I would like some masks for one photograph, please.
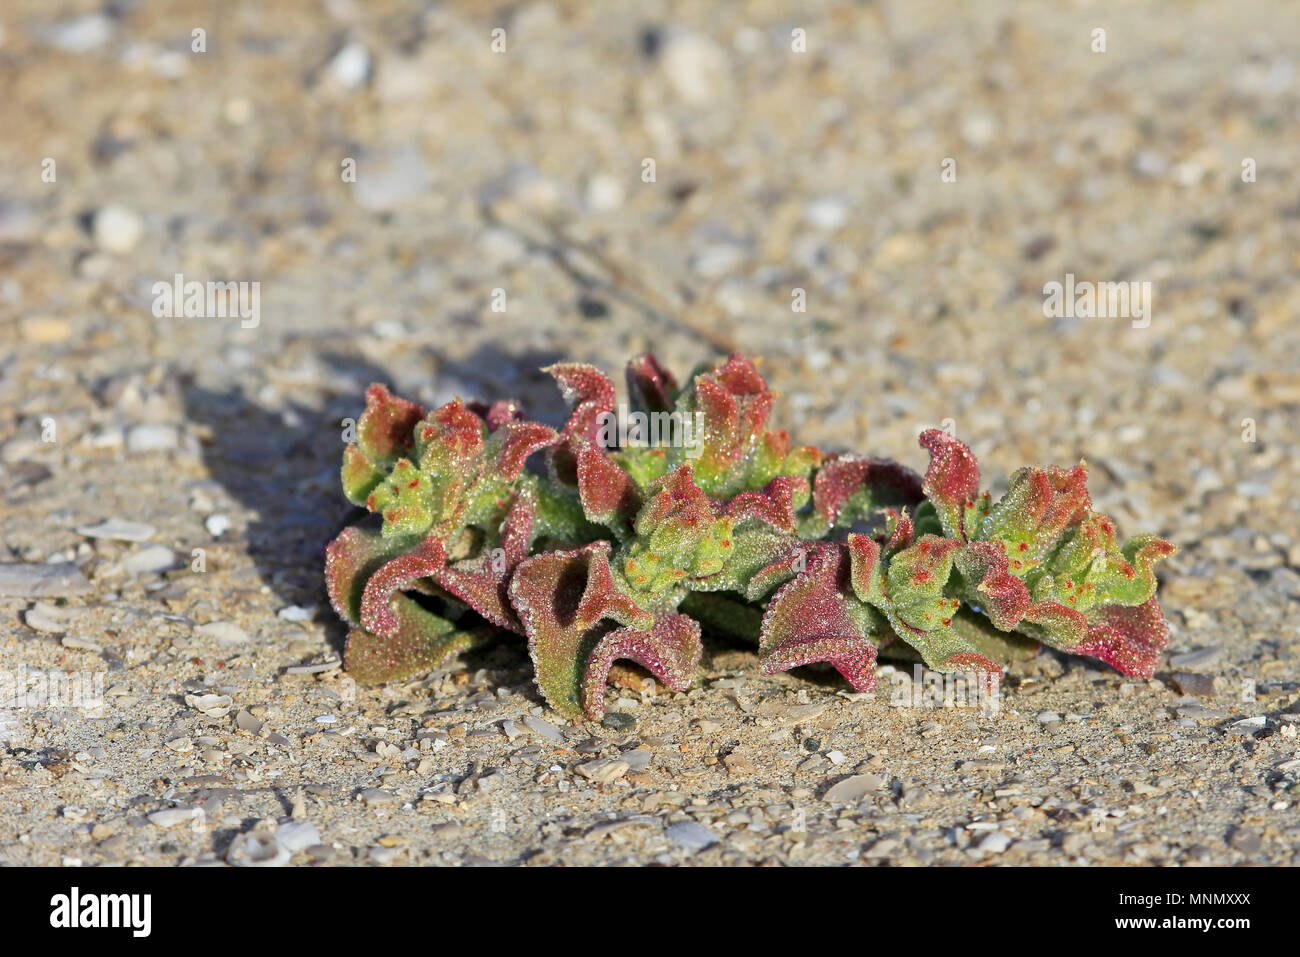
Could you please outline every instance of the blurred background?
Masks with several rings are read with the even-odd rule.
[[[758,355],[783,398],[776,416],[802,442],[891,456],[919,468],[918,429],[946,424],[979,454],[992,485],[1024,462],[1091,462],[1096,500],[1131,532],[1161,532],[1184,547],[1171,567],[1208,583],[1220,572],[1257,586],[1275,568],[1297,564],[1295,411],[1300,402],[1300,177],[1300,38],[1291,4],[1270,2],[780,3],[92,2],[9,0],[0,11],[0,453],[9,508],[0,533],[11,556],[37,562],[87,547],[70,527],[118,513],[149,520],[182,547],[212,537],[204,506],[225,501],[231,574],[255,557],[259,573],[289,597],[318,596],[318,549],[345,512],[336,484],[340,418],[359,412],[363,386],[378,379],[427,404],[461,396],[520,396],[538,416],[558,421],[562,406],[539,366],[565,356],[617,371],[630,354],[652,348],[679,374],[732,348]],[[1043,286],[1066,278],[1152,283],[1151,322],[1044,316]],[[258,322],[156,315],[154,285],[184,280],[258,283]]]

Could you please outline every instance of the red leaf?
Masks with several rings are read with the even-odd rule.
[[[833,525],[843,509],[852,497],[861,491],[867,491],[869,507],[885,505],[915,505],[923,499],[920,476],[894,461],[861,456],[836,455],[827,458],[818,470],[813,480],[813,501],[816,512]]]
[[[644,353],[632,359],[628,364],[626,372],[627,381],[633,402],[648,412],[670,412],[674,409],[673,395],[679,387],[672,375],[662,367],[652,353]]]
[[[468,605],[490,622],[521,634],[523,628],[509,602],[508,585],[513,572],[527,556],[537,507],[534,492],[526,488],[520,490],[506,515],[502,527],[501,549],[487,549],[475,559],[440,568],[432,577],[438,585]]]
[[[610,669],[616,659],[629,659],[641,665],[672,690],[685,691],[690,685],[702,654],[699,623],[685,615],[672,613],[661,617],[650,629],[619,628],[602,636],[587,662],[582,684],[584,711],[591,720],[599,720],[604,714],[604,693]]]
[[[377,532],[369,531],[358,526],[349,526],[326,546],[325,575],[327,590],[332,607],[340,617],[354,625],[361,625],[361,603],[365,585],[370,576],[393,555],[394,547]]]
[[[430,577],[444,566],[446,555],[442,542],[431,535],[409,551],[386,562],[370,576],[366,583],[360,606],[360,624],[363,629],[379,636],[393,635],[400,626],[400,621],[389,605],[395,594],[417,579]]]
[[[862,632],[851,616],[848,604],[850,592],[850,559],[848,549],[836,542],[818,545],[810,556],[807,570],[777,590],[764,616],[759,648],[765,675],[817,661],[829,661],[858,691],[870,691],[875,685],[876,647]]]
[[[630,476],[595,445],[585,445],[578,454],[577,482],[584,513],[589,520],[600,523],[622,534],[626,534],[642,504],[640,494]]]
[[[384,384],[373,384],[365,391],[366,407],[357,425],[357,443],[370,459],[379,464],[389,464],[410,449],[413,443],[412,431],[425,413],[419,404],[394,396]]]
[[[723,504],[723,513],[738,522],[745,518],[754,518],[782,531],[793,532],[796,526],[794,506],[794,496],[796,489],[807,489],[806,481],[802,477],[778,476],[770,481],[761,491],[739,493]]]
[[[979,495],[980,473],[975,457],[966,445],[942,430],[931,429],[923,432],[919,439],[919,444],[930,452],[931,461],[922,483],[923,492],[938,510],[945,532],[964,541],[968,536],[964,527],[965,509],[974,502]]]
[[[1120,606],[1106,606],[1100,610],[1101,620],[1088,626],[1086,640],[1070,650],[1074,653],[1097,657],[1124,674],[1146,678],[1152,677],[1159,662],[1159,652],[1168,645],[1169,627],[1155,597],[1136,607]]]
[[[995,627],[1003,631],[1010,631],[1017,625],[1031,605],[1031,597],[1028,589],[1022,580],[1008,572],[1008,558],[1001,545],[995,542],[972,542],[956,553],[955,562],[958,570],[969,585],[983,596],[979,603]]]
[[[521,562],[510,581],[509,596],[528,637],[538,685],[549,704],[565,715],[576,716],[582,713],[581,687],[583,670],[602,633],[598,626],[606,617],[631,627],[648,628],[655,619],[615,587],[609,564],[609,542],[599,540],[577,550],[545,552]]]
[[[527,458],[534,452],[552,445],[558,438],[558,434],[551,428],[539,423],[523,420],[511,420],[503,421],[494,434],[503,437],[497,468],[499,475],[507,481],[514,481],[521,474]]]

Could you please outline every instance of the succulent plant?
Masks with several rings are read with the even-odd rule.
[[[517,403],[467,404],[457,400],[430,411],[372,385],[341,471],[345,496],[371,514],[343,531],[326,549],[326,582],[335,611],[351,624],[344,664],[360,682],[374,683],[419,675],[499,629],[525,636],[542,697],[566,717],[601,717],[607,683],[631,661],[672,690],[686,691],[698,676],[704,628],[754,641],[765,674],[820,662],[831,664],[858,691],[873,689],[878,654],[919,657],[933,671],[968,673],[985,691],[997,688],[1004,665],[1034,654],[1041,644],[1102,660],[1125,674],[1151,676],[1169,632],[1156,600],[1155,562],[1174,553],[1173,544],[1149,534],[1119,544],[1113,520],[1092,510],[1084,466],[1019,469],[998,501],[980,489],[980,470],[969,448],[945,432],[930,429],[919,437],[931,460],[924,477],[893,461],[792,446],[786,433],[767,428],[774,397],[754,362],[738,355],[698,368],[683,387],[648,354],[627,366],[630,407],[617,408],[616,386],[592,365],[565,363],[549,367],[572,412],[559,432],[526,418]],[[621,414],[636,427],[610,428]],[[667,428],[670,442],[645,442]]]

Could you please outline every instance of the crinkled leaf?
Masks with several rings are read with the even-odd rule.
[[[600,637],[587,661],[582,683],[584,713],[593,720],[599,720],[604,714],[604,692],[610,669],[616,659],[631,660],[644,667],[669,688],[676,691],[684,691],[690,686],[702,654],[699,623],[684,614],[669,613],[659,617],[649,629],[622,627],[606,633]]]
[[[332,607],[339,616],[355,626],[361,626],[361,607],[365,586],[370,577],[400,550],[400,546],[384,539],[379,533],[354,525],[346,528],[326,547],[325,568],[326,587]]]
[[[922,483],[922,489],[937,514],[946,535],[964,542],[973,536],[982,515],[988,508],[988,496],[981,496],[979,488],[980,472],[974,456],[966,445],[942,430],[930,429],[922,433],[918,442],[930,453],[931,461]]]
[[[525,560],[516,570],[509,584],[509,596],[527,634],[538,685],[549,704],[563,714],[576,717],[582,713],[581,678],[586,664],[603,633],[609,630],[607,619],[636,628],[649,628],[655,616],[637,606],[630,597],[616,586],[609,564],[609,542],[597,541],[576,550],[547,552]]]
[[[915,506],[923,497],[920,477],[910,470],[892,461],[863,456],[837,455],[826,458],[818,469],[813,481],[812,496],[815,512],[829,526],[847,526],[870,515],[875,510],[888,506]]]
[[[839,544],[816,545],[804,571],[777,591],[764,615],[759,650],[764,673],[770,674],[815,662],[830,662],[857,691],[870,691],[875,685],[876,646],[868,636],[879,629],[870,608],[856,598],[849,586],[850,561],[847,549]]]
[[[417,676],[438,667],[455,654],[472,646],[486,637],[491,631],[487,628],[464,630],[452,622],[425,609],[409,596],[397,595],[392,601],[392,611],[399,624],[397,629],[391,636],[379,636],[355,627],[348,635],[343,662],[349,674],[362,684],[375,684]]]
[[[356,432],[357,444],[362,452],[378,466],[389,466],[398,458],[408,454],[412,446],[414,426],[424,414],[423,408],[416,403],[394,396],[384,384],[372,384],[365,392],[366,407],[357,424]]]
[[[1001,542],[1009,559],[1009,572],[1022,578],[1038,566],[1066,529],[1079,524],[1089,512],[1091,502],[1086,484],[1086,469],[1082,464],[1069,469],[1050,468],[1022,468],[1011,476],[1006,494],[988,510],[978,530],[970,530],[970,537]]]
[[[630,534],[631,525],[642,505],[641,495],[631,477],[603,451],[592,445],[585,445],[578,454],[577,467],[577,484],[584,514],[588,520],[605,526],[613,531],[621,538]]]
[[[1021,579],[1008,573],[1008,556],[998,542],[971,542],[955,552],[955,565],[963,580],[967,599],[975,602],[984,610],[995,627],[1003,631],[1009,631],[1017,625],[1031,604],[1029,590]]]
[[[431,577],[445,566],[446,553],[441,540],[429,536],[404,553],[390,559],[372,573],[366,582],[360,606],[360,625],[366,631],[378,636],[390,636],[397,632],[401,623],[392,608],[394,596],[418,579]]]
[[[674,407],[674,397],[679,387],[671,373],[664,369],[653,354],[645,353],[635,357],[627,365],[626,376],[633,407],[646,412],[671,412]]]
[[[536,495],[530,487],[523,487],[518,493],[501,526],[499,543],[486,545],[477,557],[437,569],[431,577],[439,586],[468,605],[493,624],[522,634],[523,628],[510,604],[508,593],[508,583],[513,572],[527,557],[537,510]]]

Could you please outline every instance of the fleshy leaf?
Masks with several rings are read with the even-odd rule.
[[[413,445],[413,428],[424,412],[418,404],[396,397],[383,384],[373,384],[365,391],[366,407],[356,426],[356,442],[345,447],[341,477],[344,494],[354,504],[363,506],[371,492],[383,479],[387,472],[399,457],[409,453]]]
[[[876,509],[888,506],[916,505],[923,497],[920,477],[910,470],[892,461],[862,456],[837,455],[827,458],[821,465],[814,478],[812,494],[815,512],[830,526],[847,525],[867,516]]]
[[[408,454],[413,442],[412,431],[424,414],[423,408],[416,403],[394,396],[384,384],[373,384],[365,390],[366,407],[357,424],[356,432],[358,448],[377,466],[389,466],[398,458]]]
[[[777,591],[764,616],[759,650],[764,673],[771,674],[815,662],[830,662],[856,690],[869,691],[875,687],[876,646],[867,636],[872,633],[870,610],[854,596],[849,587],[850,562],[847,549],[837,544],[817,545],[804,571]]]
[[[960,542],[927,534],[911,546],[890,558],[885,577],[885,592],[887,599],[880,606],[900,635],[909,641],[916,633],[932,631],[946,625],[961,603],[956,598],[946,598],[944,591]]]
[[[671,373],[664,369],[652,353],[645,353],[631,359],[626,370],[626,376],[633,407],[648,412],[671,412],[674,407],[674,395],[679,387]]]
[[[659,594],[690,579],[706,580],[722,571],[734,550],[733,520],[726,516],[717,517],[715,505],[694,482],[691,465],[683,465],[655,484],[652,496],[639,513],[634,526],[637,537],[626,551],[622,569],[629,584],[638,591]]]
[[[360,626],[362,617],[361,608],[365,586],[371,575],[397,553],[397,547],[379,534],[355,525],[346,528],[326,547],[325,570],[326,587],[332,607],[339,616],[354,626]]]
[[[765,427],[774,397],[754,363],[743,356],[733,355],[725,361],[696,375],[691,384],[678,398],[677,411],[685,415],[699,416],[698,455],[694,460],[696,481],[708,496],[727,499],[741,491],[760,489],[779,474],[795,474],[808,463],[807,455],[792,457],[788,436],[782,431],[768,432]],[[674,449],[674,464],[679,463],[682,450]]]
[[[1029,590],[1021,579],[1008,573],[1008,555],[997,542],[972,542],[955,553],[955,565],[966,585],[968,597],[978,600],[979,606],[985,610],[995,627],[1003,631],[1009,631],[1017,625],[1028,609],[1031,602]]]
[[[591,720],[599,720],[604,714],[604,692],[610,668],[616,659],[629,659],[646,668],[660,681],[673,691],[685,691],[690,685],[702,654],[699,624],[689,616],[674,613],[661,616],[650,629],[618,628],[601,636],[587,662],[582,682],[584,711]]]
[[[502,525],[499,547],[484,548],[478,557],[434,570],[433,579],[439,586],[468,605],[487,620],[498,626],[520,633],[524,630],[511,606],[508,595],[508,585],[511,575],[527,556],[537,509],[535,493],[525,486],[519,492]]]
[[[349,445],[344,450],[343,465],[341,471],[341,480],[345,496],[355,505],[361,506],[365,504],[369,495],[388,473],[371,459],[357,445]]]
[[[1112,523],[1104,514],[1092,513],[1074,529],[1029,581],[1031,592],[1035,600],[1056,602],[1086,613],[1095,607],[1113,604],[1132,606],[1143,604],[1154,595],[1157,584],[1153,567],[1156,562],[1173,554],[1176,549],[1171,543],[1155,536],[1138,536],[1119,548]]]
[[[437,519],[453,525],[463,504],[459,496],[439,496],[431,481],[407,459],[400,459],[386,478],[377,485],[367,498],[366,504],[369,509],[380,514],[383,519],[382,533],[385,538],[400,539],[424,535]]]
[[[512,482],[520,476],[527,458],[533,453],[550,446],[559,439],[554,429],[539,423],[512,419],[503,422],[490,433],[487,442],[487,458],[493,463],[494,471],[502,479]]]
[[[1093,656],[1109,664],[1124,674],[1147,678],[1152,677],[1159,662],[1159,652],[1167,646],[1169,630],[1168,625],[1156,600],[1152,599],[1137,607],[1111,606],[1101,609],[1100,620],[1089,625],[1086,641],[1072,650],[1076,653]]]
[[[980,476],[977,462],[968,447],[945,431],[933,429],[922,432],[919,442],[931,455],[931,461],[922,483],[924,493],[938,514],[945,534],[962,541],[968,540],[975,532],[976,517],[979,513],[977,504],[981,497],[979,487]]]
[[[636,628],[649,628],[655,616],[639,607],[615,585],[609,563],[609,542],[597,541],[577,550],[548,552],[525,560],[516,570],[509,585],[509,596],[527,634],[538,685],[547,702],[560,713],[576,717],[582,713],[581,678],[587,662],[606,628],[600,628],[605,618]]]
[[[398,628],[391,636],[379,636],[355,627],[349,634],[343,661],[348,672],[361,684],[375,684],[417,676],[438,667],[454,654],[471,647],[490,633],[488,628],[462,630],[454,623],[425,609],[410,597],[398,594],[392,601],[392,611],[398,622]]]
[[[799,539],[788,540],[770,539],[770,548],[763,551],[770,553],[757,569],[753,571],[744,584],[744,592],[748,600],[756,601],[769,593],[777,586],[805,570],[809,554],[816,545]]]
[[[1091,503],[1086,484],[1086,469],[1082,464],[1069,469],[1049,468],[1023,468],[1011,476],[1006,494],[990,508],[978,530],[968,529],[973,537],[1001,542],[1010,560],[1009,571],[1022,578],[1038,565],[1067,528],[1079,524],[1089,512]]]
[[[795,532],[795,516],[794,505],[796,489],[802,487],[806,489],[807,483],[802,477],[777,476],[760,491],[739,493],[723,505],[723,513],[738,523],[743,519],[752,518],[785,532]]]
[[[891,553],[905,548],[911,545],[915,537],[915,528],[913,520],[906,508],[898,510],[888,507],[885,511],[887,519],[885,551]]]
[[[632,478],[602,451],[593,445],[585,445],[577,455],[577,484],[584,513],[588,520],[604,525],[623,538],[630,533],[631,525],[642,505],[641,496]]]
[[[395,595],[417,579],[431,577],[445,565],[446,554],[442,541],[430,536],[404,553],[387,561],[371,575],[366,583],[360,606],[360,624],[363,629],[378,636],[391,636],[397,632],[401,623],[390,606]]]

